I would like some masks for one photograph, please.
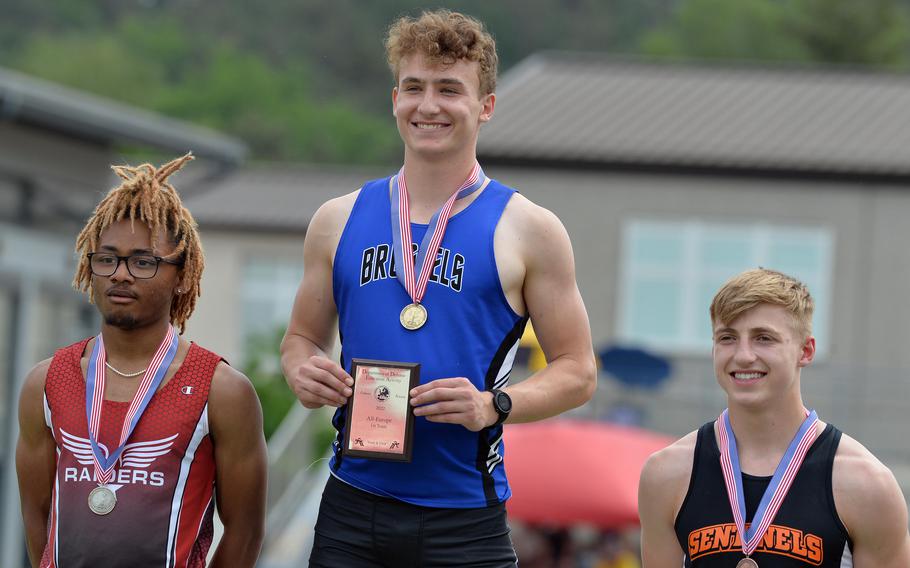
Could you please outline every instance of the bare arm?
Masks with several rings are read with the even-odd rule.
[[[304,246],[304,277],[297,292],[288,328],[281,345],[281,362],[284,374],[289,386],[306,408],[317,408],[327,405],[338,407],[344,404],[351,393],[352,379],[343,368],[328,357],[334,342],[337,311],[333,296],[333,257],[342,232],[356,197],[356,193],[327,202],[315,213],[306,234]]]
[[[908,514],[905,500],[891,471],[855,440],[844,434],[835,459],[832,482],[836,508],[853,541],[853,559],[855,568],[902,568],[910,566],[910,535],[908,531]]]
[[[593,396],[596,385],[596,368],[588,316],[576,282],[574,255],[568,235],[562,224],[554,214],[529,202],[522,197],[514,204],[525,211],[519,240],[525,261],[525,276],[523,290],[524,302],[536,335],[547,360],[547,366],[524,381],[506,389],[513,400],[514,408],[509,419],[510,423],[530,422],[553,416],[586,403]]]
[[[497,264],[506,294],[516,308],[526,309],[548,362],[547,366],[522,382],[504,389],[512,397],[513,407],[508,422],[516,423],[540,420],[581,405],[590,400],[596,385],[596,370],[588,317],[576,283],[573,251],[566,231],[554,214],[517,195],[510,202],[497,228],[496,239]],[[412,404],[421,406],[414,411],[431,421],[461,424],[473,431],[492,425],[498,418],[492,404],[492,393],[477,390],[467,378],[447,378],[426,383],[413,390]]]
[[[44,390],[47,372],[50,364],[49,358],[31,370],[26,379],[19,399],[19,437],[16,449],[16,465],[22,513],[30,561],[33,567],[38,567],[48,537],[48,524],[56,464],[56,445],[51,431],[45,423],[44,410]]]
[[[684,554],[677,539],[674,526],[676,517],[685,495],[691,475],[695,442],[697,433],[691,433],[674,444],[652,455],[643,468],[640,479],[638,503],[641,526],[641,541],[643,568],[674,568],[682,565]]]
[[[255,567],[264,536],[267,477],[267,453],[263,430],[261,408],[253,386],[244,375],[221,362],[216,370],[209,397],[209,422],[215,450],[216,472],[216,497],[219,516],[224,526],[224,534],[214,554],[211,567]]]

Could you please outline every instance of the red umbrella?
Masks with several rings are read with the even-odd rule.
[[[510,517],[532,524],[561,527],[584,523],[607,529],[614,529],[638,524],[637,501],[638,484],[641,469],[650,454],[670,444],[674,439],[650,431],[607,423],[558,419],[528,424],[506,425],[505,430],[505,456],[506,470],[513,494],[506,505]]]

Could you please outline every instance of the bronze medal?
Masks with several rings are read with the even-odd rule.
[[[404,307],[400,313],[400,322],[403,327],[409,330],[416,330],[420,328],[426,323],[428,316],[427,310],[423,305],[415,302]]]
[[[88,497],[88,505],[91,511],[98,515],[107,515],[115,508],[117,500],[116,494],[109,488],[103,485],[95,488],[91,491]]]
[[[746,557],[739,561],[736,568],[759,568],[757,562],[750,558]]]

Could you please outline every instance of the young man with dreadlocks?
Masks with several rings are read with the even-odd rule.
[[[594,394],[595,366],[587,315],[576,284],[572,248],[564,227],[555,216],[495,180],[487,179],[476,160],[476,144],[481,125],[493,117],[497,58],[492,36],[473,18],[442,10],[396,21],[385,44],[396,84],[392,92],[392,108],[404,146],[404,164],[398,175],[366,183],[359,191],[327,202],[316,212],[307,232],[304,248],[305,271],[282,348],[282,365],[289,384],[305,407],[338,407],[333,422],[339,433],[318,520],[310,566],[514,566],[516,561],[503,506],[511,494],[503,465],[503,424],[541,420],[582,404]],[[415,409],[411,461],[384,461],[351,455],[341,442],[351,427],[344,415],[354,384],[349,372],[353,358],[383,360],[397,366],[419,363],[419,385],[409,392],[406,384],[395,395]],[[549,364],[523,382],[509,386],[509,375],[517,344],[530,317]],[[341,365],[330,360],[336,320],[342,340]],[[377,440],[351,437],[355,444],[378,446]],[[377,399],[388,400],[389,391],[377,390]],[[392,439],[387,449],[404,448]]]
[[[38,364],[27,376],[19,404],[20,431],[16,461],[29,556],[33,566],[99,567],[204,566],[213,534],[213,510],[216,505],[225,530],[213,559],[212,566],[253,567],[263,538],[266,477],[266,453],[259,402],[248,379],[212,353],[180,337],[199,297],[203,257],[195,222],[167,178],[191,159],[189,154],[157,169],[149,165],[112,168],[124,181],[101,201],[78,237],[76,247],[80,257],[73,286],[86,293],[102,315],[101,334],[57,351],[54,357]]]

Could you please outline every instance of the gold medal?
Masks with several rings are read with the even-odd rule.
[[[746,557],[738,562],[736,568],[759,568],[757,562],[750,558]]]
[[[420,328],[426,323],[428,316],[427,310],[422,304],[416,303],[411,303],[403,308],[400,314],[400,322],[403,327],[409,330],[416,330]]]
[[[103,485],[95,488],[91,491],[88,497],[88,505],[91,511],[98,515],[106,515],[112,511],[116,505],[117,499],[116,494],[109,488]]]

